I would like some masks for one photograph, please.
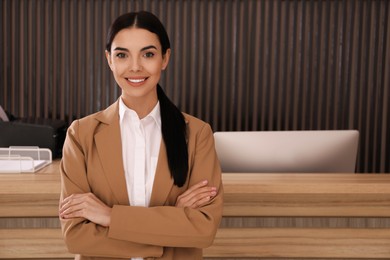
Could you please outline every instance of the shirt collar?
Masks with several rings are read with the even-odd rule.
[[[157,103],[150,113],[144,118],[141,120],[150,120],[147,118],[149,118],[153,119],[158,126],[161,127],[161,120],[160,107],[159,100]],[[119,113],[120,121],[121,123],[123,119],[126,111],[128,111],[130,112],[132,117],[136,117],[139,120],[138,116],[135,111],[127,107],[124,103],[121,97],[119,100]]]

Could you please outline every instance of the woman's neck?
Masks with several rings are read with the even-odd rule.
[[[130,99],[125,97],[123,95],[121,96],[122,100],[127,107],[135,111],[140,119],[141,119],[147,116],[153,109],[156,105],[158,101],[157,97],[157,95],[155,99],[151,99],[147,100],[140,98],[134,98]]]

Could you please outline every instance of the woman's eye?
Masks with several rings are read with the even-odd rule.
[[[125,58],[126,56],[126,54],[124,53],[118,53],[116,56],[116,57],[121,58]]]
[[[144,54],[144,57],[148,58],[152,58],[154,55],[154,53],[150,52],[148,52]]]

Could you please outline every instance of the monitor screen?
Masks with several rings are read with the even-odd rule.
[[[223,172],[240,172],[279,173],[355,173],[359,133],[357,130],[315,130],[311,131],[256,131],[234,132],[214,132],[216,150],[220,161]]]

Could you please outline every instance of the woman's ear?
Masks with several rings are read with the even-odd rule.
[[[106,50],[105,53],[108,64],[111,70],[112,70],[112,64],[110,52]]]
[[[171,51],[171,49],[167,49],[165,54],[163,55],[163,59],[162,70],[165,70],[169,62]]]

